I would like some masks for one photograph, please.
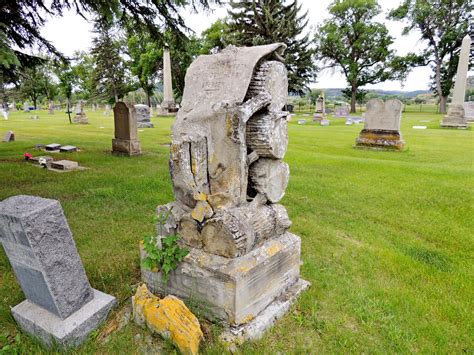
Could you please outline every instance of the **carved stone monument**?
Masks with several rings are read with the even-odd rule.
[[[27,299],[13,308],[12,313],[16,321],[23,330],[49,345],[56,343],[65,347],[77,345],[83,342],[91,332],[97,328],[106,317],[115,302],[115,298],[91,288],[74,242],[72,235],[59,201],[32,196],[20,195],[8,198],[0,203],[0,240],[22,289]]]
[[[368,101],[366,105],[365,123],[364,127],[356,141],[355,148],[364,148],[380,150],[402,150],[405,145],[400,130],[401,115],[403,106],[402,102],[396,99],[390,99],[385,102],[377,97]]]
[[[470,101],[468,102],[464,102],[463,106],[466,119],[467,122],[474,122],[474,101]]]
[[[136,104],[138,105],[134,105],[137,124],[138,129],[139,128],[153,128],[154,126],[150,119],[151,115],[150,114],[150,107],[146,105],[142,104]]]
[[[112,141],[112,153],[118,155],[125,155],[132,156],[141,154],[141,148],[137,133],[137,122],[134,107],[123,102],[117,102],[114,108],[114,117],[115,137]]]
[[[469,35],[466,35],[463,39],[459,56],[459,60],[453,94],[451,103],[449,106],[447,115],[443,119],[441,123],[441,127],[448,128],[466,129],[468,126],[464,108],[463,106],[465,95],[467,76],[469,65],[470,46],[471,42]]]
[[[350,110],[348,105],[341,105],[343,106],[339,106],[335,109],[334,116],[335,117],[340,117],[338,118],[344,117],[345,119],[348,115],[349,117]]]
[[[88,119],[83,109],[83,103],[80,99],[76,104],[75,109],[76,114],[73,118],[73,123],[84,124],[88,124]]]
[[[188,69],[182,104],[174,124],[170,156],[170,169],[176,201],[157,207],[157,214],[168,213],[169,217],[164,227],[158,231],[161,236],[179,233],[182,242],[190,248],[190,253],[171,275],[166,286],[160,273],[142,269],[142,276],[149,288],[156,292],[173,294],[179,297],[197,299],[204,304],[209,318],[221,320],[231,326],[228,335],[249,339],[257,337],[285,312],[301,291],[309,284],[300,278],[300,238],[287,231],[291,224],[286,209],[279,202],[285,193],[289,177],[289,166],[281,160],[286,153],[288,142],[286,112],[281,111],[286,102],[288,85],[287,71],[280,59],[286,45],[277,43],[270,45],[238,48],[230,46],[218,54],[199,56]]]
[[[172,86],[171,63],[169,48],[165,47],[163,54],[163,100],[160,107],[159,115],[176,115],[177,110],[174,99]]]

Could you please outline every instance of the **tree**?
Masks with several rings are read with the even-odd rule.
[[[182,33],[187,30],[184,20],[179,12],[182,7],[189,6],[195,11],[199,9],[208,9],[211,4],[220,4],[220,0],[179,0],[151,1],[146,3],[134,0],[41,0],[9,0],[0,2],[0,49],[1,47],[0,76],[14,80],[15,70],[19,67],[30,67],[38,64],[39,58],[25,53],[24,50],[34,47],[40,48],[42,52],[53,57],[65,59],[63,55],[48,41],[41,35],[40,31],[46,20],[46,15],[53,16],[61,16],[64,10],[75,10],[78,15],[84,17],[88,14],[94,14],[102,21],[116,16],[120,22],[131,21],[137,25],[145,25],[155,38],[161,36],[162,32],[160,26],[164,25],[176,33]]]
[[[309,100],[312,103],[310,104],[316,105],[317,100],[320,95],[321,95],[322,91],[323,90],[317,89],[310,89],[306,94],[306,96]]]
[[[28,67],[24,68],[19,74],[19,79],[17,83],[20,93],[23,98],[27,98],[31,99],[35,108],[37,108],[39,99],[43,96],[47,95],[48,81],[49,80],[46,73],[44,65],[37,65],[39,66]]]
[[[70,124],[72,124],[70,112],[70,106],[72,95],[74,83],[76,82],[76,76],[71,68],[68,64],[64,64],[59,67],[58,66],[57,75],[59,79],[59,87],[61,94],[65,96],[67,103],[66,108],[67,106],[67,111]]]
[[[296,0],[286,5],[280,0],[246,0],[238,2],[231,0],[229,13],[228,29],[226,41],[235,45],[244,46],[260,45],[278,42],[286,43],[287,47],[285,54],[285,64],[288,70],[289,92],[303,94],[308,84],[315,78],[315,66],[313,61],[314,51],[311,47],[309,33],[304,33],[308,25],[307,13],[300,15],[301,7]]]
[[[139,32],[129,29],[127,35],[127,54],[131,57],[130,64],[131,73],[138,78],[139,85],[145,92],[147,100],[147,105],[151,107],[151,98],[159,76],[159,70],[162,69],[163,53],[163,44],[153,40],[146,32]]]
[[[130,89],[126,81],[126,70],[124,60],[122,56],[121,41],[115,38],[116,34],[113,27],[112,21],[102,22],[97,20],[93,29],[96,35],[92,42],[92,46],[91,53],[94,64],[94,71],[91,79],[92,79],[94,93],[97,97],[101,97],[107,100],[111,100],[113,98],[116,102],[126,94]]]
[[[395,79],[402,79],[406,76],[411,65],[416,61],[417,57],[411,54],[405,57],[396,57],[393,50],[389,49],[393,41],[385,25],[374,21],[374,17],[380,14],[381,10],[376,0],[335,0],[329,7],[331,18],[327,19],[319,28],[315,37],[317,57],[328,68],[339,68],[345,76],[351,91],[350,101],[351,105],[351,112],[355,112],[359,88],[367,84],[373,84]]]
[[[400,6],[390,12],[390,18],[397,20],[405,20],[409,22],[402,33],[406,34],[415,29],[420,30],[421,38],[427,45],[420,56],[427,58],[425,65],[431,65],[433,70],[432,81],[432,89],[439,98],[440,106],[440,112],[446,113],[446,105],[448,96],[453,86],[454,78],[456,74],[460,48],[463,37],[468,33],[468,23],[473,10],[473,4],[471,0],[405,0]]]
[[[76,85],[76,91],[82,99],[89,99],[94,97],[95,91],[94,82],[94,78],[95,64],[92,55],[86,52],[82,51],[76,51],[73,55],[72,64],[70,67],[66,66],[71,73],[74,77],[74,85]]]
[[[226,19],[217,19],[209,28],[202,32],[201,37],[201,45],[200,54],[215,54],[224,49],[227,44],[225,37],[229,32],[228,23],[227,25]]]
[[[355,103],[361,105],[366,102],[369,98],[369,91],[358,88],[357,89],[355,93]],[[354,94],[352,88],[353,87],[349,87],[341,90],[343,97],[347,100],[351,102],[351,113],[356,113],[355,108],[353,111],[352,108],[352,100],[354,96]],[[380,95],[376,95],[376,96],[370,98],[380,97]]]

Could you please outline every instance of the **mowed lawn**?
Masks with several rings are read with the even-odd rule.
[[[286,316],[262,340],[239,347],[241,353],[324,353],[373,352],[474,353],[474,288],[473,131],[444,130],[439,128],[440,115],[432,113],[410,113],[403,116],[402,131],[408,147],[405,152],[391,152],[356,150],[351,147],[363,125],[345,126],[343,119],[333,120],[328,128],[311,123],[311,116],[295,116],[289,125],[290,145],[285,159],[291,167],[290,183],[282,203],[286,206],[293,222],[291,231],[302,238],[302,276],[313,284]],[[173,200],[168,164],[171,118],[152,118],[156,128],[139,130],[144,155],[132,158],[111,156],[110,152],[113,133],[113,116],[104,116],[102,112],[88,112],[90,125],[70,125],[64,113],[49,114],[39,111],[40,120],[29,120],[30,113],[12,112],[8,121],[0,120],[0,136],[10,129],[15,132],[16,142],[0,144],[0,200],[16,194],[30,194],[59,200],[63,206],[92,286],[118,297],[120,303],[112,318],[127,304],[140,281],[138,243],[143,236],[154,231],[153,217],[156,206]],[[19,332],[9,310],[24,298],[4,252],[0,249],[0,350],[7,342],[20,353],[45,352],[36,342],[23,334],[14,339]],[[73,353],[141,353],[157,346],[163,354],[175,351],[170,343],[154,337],[132,323],[103,341],[104,327],[93,334],[90,341]],[[33,145],[49,143],[72,144],[81,148],[81,152],[53,156],[77,161],[89,170],[66,173],[57,173],[37,168],[23,161],[24,152],[40,155]],[[223,350],[217,341],[219,329],[203,322],[207,330],[203,352],[219,354]],[[307,125],[296,125],[297,117],[308,119]],[[414,130],[412,125],[428,125],[428,130]]]

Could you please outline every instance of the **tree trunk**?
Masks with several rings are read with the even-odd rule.
[[[439,112],[445,114],[447,111],[447,96],[440,96],[440,105]]]
[[[357,88],[353,85],[352,84],[351,91],[351,108],[350,113],[356,113],[356,92]]]
[[[151,107],[151,96],[149,91],[146,91],[146,95],[147,103],[148,107]]]

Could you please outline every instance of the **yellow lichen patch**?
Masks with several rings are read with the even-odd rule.
[[[254,319],[254,315],[250,314],[242,320],[242,324],[245,324],[249,322],[253,319]]]
[[[278,243],[274,243],[276,244],[272,245],[266,249],[266,251],[267,255],[272,256],[279,252],[280,251],[282,246]]]
[[[255,259],[251,259],[242,264],[237,270],[240,273],[245,273],[247,272],[256,266],[256,261]]]
[[[207,195],[204,193],[202,192],[198,192],[200,193],[195,193],[193,196],[193,198],[197,201],[207,201]]]
[[[136,294],[132,299],[134,319],[138,324],[143,325],[165,337],[170,338],[183,354],[197,354],[199,349],[200,342],[203,338],[203,336],[198,319],[189,310],[181,300],[171,295],[161,299],[153,295],[144,284],[138,288]]]
[[[213,215],[213,211],[210,205],[205,201],[198,201],[194,209],[192,210],[191,214],[192,218],[200,222],[202,222],[205,218],[209,218]]]

